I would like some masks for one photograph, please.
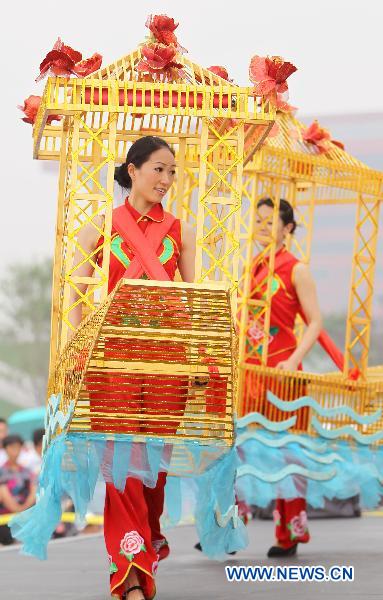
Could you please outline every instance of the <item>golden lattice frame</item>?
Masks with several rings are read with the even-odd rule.
[[[269,138],[244,169],[244,196],[250,200],[244,203],[245,211],[242,215],[242,225],[245,231],[242,241],[241,259],[244,283],[246,261],[254,255],[255,235],[245,223],[250,215],[251,205],[263,197],[286,198],[297,210],[299,226],[304,233],[301,243],[294,238],[288,241],[288,246],[293,245],[293,251],[302,261],[308,263],[310,259],[315,206],[326,204],[353,204],[357,206],[355,229],[355,238],[352,262],[353,266],[348,315],[347,336],[345,347],[345,375],[351,367],[357,367],[364,376],[368,365],[368,353],[369,333],[371,325],[372,293],[375,268],[379,207],[383,194],[383,174],[368,167],[333,144],[325,155],[319,155],[313,146],[302,140],[303,125],[292,116],[278,113],[279,132],[277,136]],[[243,353],[244,337],[240,338],[240,357]],[[271,235],[267,251],[272,250],[273,240]],[[252,198],[246,192],[252,184]],[[269,302],[268,297],[265,302],[265,314]],[[244,330],[240,335],[245,336]]]
[[[255,230],[255,208],[258,200],[265,196],[275,198],[277,207],[280,198],[285,198],[295,207],[302,234],[299,241],[294,238],[287,240],[287,245],[302,262],[310,263],[312,237],[315,220],[315,207],[323,205],[354,205],[356,209],[352,263],[352,278],[350,286],[346,336],[344,352],[345,356],[344,371],[340,376],[303,374],[286,374],[286,394],[291,380],[291,387],[302,378],[319,378],[325,388],[327,384],[338,404],[352,402],[347,392],[352,382],[347,378],[351,368],[360,372],[360,392],[366,400],[358,407],[363,413],[371,403],[381,408],[382,396],[382,381],[380,372],[368,367],[368,355],[372,315],[372,307],[380,206],[383,196],[383,174],[368,167],[333,144],[325,155],[319,155],[313,146],[302,140],[303,125],[291,116],[278,114],[276,119],[279,126],[279,135],[267,139],[263,146],[245,167],[243,193],[244,199],[241,220],[241,253],[242,277],[239,288],[240,292],[239,304],[241,308],[239,355],[239,413],[244,414],[252,408],[246,405],[246,372],[255,368],[245,363],[251,354],[246,349],[247,327],[247,316],[252,305],[250,283],[250,262],[257,253],[257,242],[259,238]],[[256,301],[266,324],[266,342],[263,347],[261,372],[266,372],[268,328],[270,316],[270,291],[270,285],[263,301]],[[273,218],[273,230],[265,249],[271,255],[267,279],[269,283],[272,276],[275,251],[275,231],[278,214],[275,208]],[[376,431],[383,426],[380,420],[370,430]],[[324,405],[328,400],[318,394],[318,401]]]

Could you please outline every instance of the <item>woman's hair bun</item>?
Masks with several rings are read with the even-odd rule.
[[[286,200],[280,197],[279,208],[279,215],[284,225],[293,224],[290,233],[293,235],[298,225],[295,219],[294,210],[291,204]],[[257,204],[257,207],[266,206],[273,208],[274,206],[274,200],[268,197],[260,199]]]
[[[122,188],[131,189],[132,183],[132,181],[127,169],[127,165],[128,164],[124,163],[123,164],[116,168],[115,171],[114,178],[117,182]]]

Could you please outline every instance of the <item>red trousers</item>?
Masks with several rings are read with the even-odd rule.
[[[159,561],[169,554],[168,544],[160,529],[160,518],[163,510],[166,473],[160,472],[155,489],[147,488],[139,479],[128,477],[123,493],[117,490],[113,484],[107,482],[104,515],[104,536],[110,564],[110,590],[117,598],[121,598],[125,588],[125,581],[131,568],[135,568],[146,598],[151,599],[155,594],[154,577]],[[173,435],[176,431],[185,409],[188,393],[188,377],[172,375],[144,374],[117,372],[88,372],[86,382],[90,403],[90,418],[92,431],[109,433],[142,433],[150,436]],[[128,343],[123,339],[116,338],[106,342],[104,355],[107,360],[131,361],[139,355],[145,360],[160,361],[166,356],[176,363],[185,361],[185,350],[182,344],[157,344],[154,348],[141,341]],[[207,410],[214,412],[224,411],[226,403],[226,380],[214,372],[210,377],[206,398]],[[145,471],[145,452],[134,453],[136,472]],[[106,462],[112,463],[113,455],[113,440],[110,445],[111,454]]]
[[[297,543],[306,543],[310,540],[310,536],[307,525],[306,501],[302,498],[296,498],[291,500],[277,499],[273,514],[275,526],[275,532],[276,538],[281,547],[287,549],[293,546]]]
[[[169,548],[167,542],[160,529],[160,519],[163,509],[166,473],[159,473],[157,484],[154,489],[146,487],[140,480],[132,478],[127,479],[124,492],[120,492],[111,484],[107,484],[104,514],[104,532],[106,548],[109,556],[110,568],[110,589],[117,597],[121,597],[125,589],[124,582],[131,568],[135,567],[146,598],[151,599],[155,594],[155,585],[154,578],[159,561],[169,555]]]
[[[153,598],[155,594],[155,585],[154,578],[159,561],[169,554],[168,544],[160,529],[160,518],[163,510],[166,473],[160,471],[155,489],[147,487],[139,479],[128,477],[123,492],[118,491],[112,483],[107,483],[104,513],[104,537],[110,565],[110,590],[117,598],[121,598],[125,588],[125,581],[131,568],[135,567],[146,598]],[[134,374],[121,374],[99,377],[92,374],[88,375],[87,384],[90,401],[91,427],[93,431],[123,433],[139,433],[159,435],[164,434],[173,435],[176,431],[187,400],[188,379],[184,377]],[[131,467],[136,467],[136,471],[145,471],[145,453],[142,449],[132,448]],[[108,460],[113,461],[113,441],[110,442],[111,454]],[[170,416],[170,420],[161,418],[163,415]]]

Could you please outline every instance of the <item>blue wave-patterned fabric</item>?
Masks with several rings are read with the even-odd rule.
[[[331,442],[318,439],[313,440],[310,436],[253,430],[249,432],[240,432],[236,449],[238,456],[237,476],[235,486],[237,499],[243,501],[248,505],[267,507],[270,502],[278,498],[292,499],[303,496],[313,508],[323,508],[326,499],[345,499],[360,494],[360,505],[367,510],[379,506],[383,495],[383,447],[373,448],[343,441]],[[193,523],[196,510],[197,487],[195,481],[188,478],[169,478],[165,491],[165,511],[163,517],[164,527],[171,526],[180,522]],[[247,438],[242,433],[249,434]],[[288,441],[288,437],[295,441]]]
[[[236,486],[238,497],[247,503],[265,507],[274,499],[279,498],[291,499],[297,497],[304,497],[314,508],[324,507],[325,499],[345,499],[360,493],[361,505],[370,509],[379,505],[383,491],[383,447],[372,448],[343,441],[322,443],[322,449],[320,453],[309,452],[304,445],[306,441],[312,442],[312,437],[301,435],[302,444],[297,441],[284,444],[279,448],[269,445],[268,441],[280,441],[284,434],[263,431],[255,438],[250,437],[245,441],[237,446],[240,463],[238,470]],[[284,475],[285,467],[296,468],[297,473]],[[247,472],[250,465],[255,472]],[[305,477],[298,472],[305,469]]]
[[[159,472],[171,472],[177,475],[172,459],[172,445],[160,439],[138,441],[136,437],[127,435],[105,436],[98,434],[69,433],[60,435],[52,442],[44,455],[38,488],[38,495],[36,505],[14,517],[10,523],[12,535],[22,542],[22,552],[44,560],[47,556],[47,544],[61,517],[61,502],[64,496],[69,496],[74,504],[77,524],[83,526],[89,503],[92,499],[96,483],[99,478],[112,483],[120,490],[124,489],[127,476],[138,478],[149,487],[155,487]],[[224,527],[219,525],[215,516],[217,507],[223,514],[235,505],[234,484],[238,458],[235,448],[218,448],[214,446],[202,446],[198,443],[185,441],[188,453],[194,467],[194,476],[188,478],[194,487],[193,500],[193,515],[199,535],[203,543],[203,550],[211,558],[223,558],[226,552],[244,548],[247,544],[247,535],[242,522],[228,521]],[[180,522],[184,503],[181,487],[177,485],[179,477],[168,477],[167,487],[171,488],[173,500],[167,519],[173,526]]]
[[[347,405],[328,408],[320,406],[314,399],[306,396],[293,401],[284,401],[268,391],[268,401],[287,414],[285,420],[276,424],[258,413],[251,413],[237,421],[238,434],[236,444],[239,461],[236,485],[238,498],[248,503],[264,507],[277,498],[290,499],[303,496],[313,507],[323,507],[326,499],[344,499],[359,494],[362,506],[370,509],[379,505],[383,491],[383,446],[377,444],[383,437],[383,431],[378,431],[373,434],[361,434],[352,424],[369,425],[381,418],[381,409],[370,415],[360,415]],[[314,437],[303,434],[294,434],[289,432],[291,418],[288,413],[306,406],[311,408],[311,424],[318,435]],[[346,415],[351,423],[345,426],[327,428],[319,420],[317,415],[324,418]],[[349,439],[341,439],[346,435]]]

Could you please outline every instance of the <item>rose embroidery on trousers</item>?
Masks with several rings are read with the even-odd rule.
[[[293,517],[287,526],[290,531],[290,535],[292,540],[298,537],[304,536],[307,531],[307,515],[306,511],[301,511],[299,514]]]
[[[125,556],[129,561],[132,561],[135,555],[142,551],[146,552],[146,548],[144,544],[144,540],[137,531],[131,531],[126,533],[124,537],[120,543],[120,554]]]

